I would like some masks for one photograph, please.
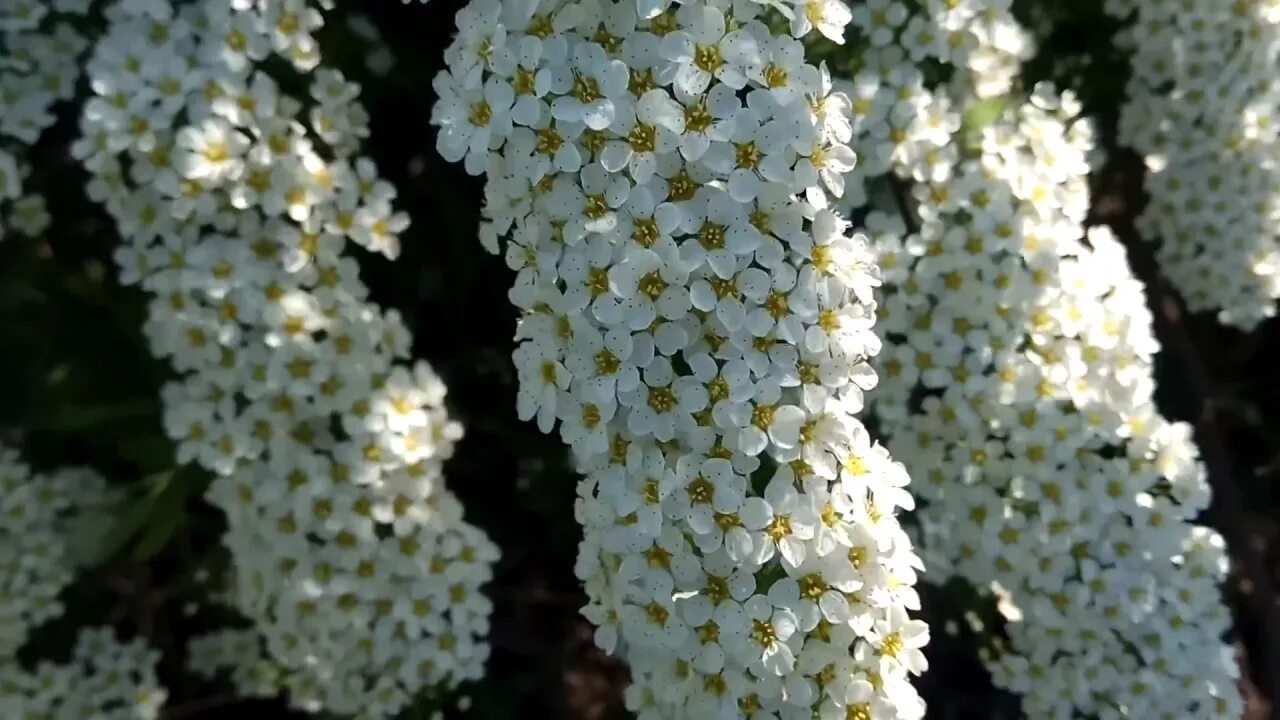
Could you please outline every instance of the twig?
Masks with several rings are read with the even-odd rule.
[[[1233,462],[1222,438],[1214,396],[1213,382],[1200,361],[1197,347],[1189,336],[1182,321],[1183,309],[1180,300],[1159,278],[1148,286],[1158,309],[1156,324],[1159,337],[1170,345],[1170,350],[1182,359],[1184,388],[1200,408],[1194,420],[1195,436],[1213,493],[1213,501],[1208,512],[1208,520],[1223,536],[1250,587],[1244,595],[1259,629],[1261,657],[1252,658],[1259,682],[1269,699],[1275,703],[1280,692],[1280,606],[1267,562],[1266,548],[1255,542],[1247,519],[1249,515]],[[1273,711],[1273,717],[1280,717],[1280,704]]]
[[[889,173],[888,182],[900,215],[909,234],[918,234],[920,230],[920,225],[917,219],[909,197],[906,183],[895,174]]]
[[[180,720],[201,714],[207,711],[247,702],[252,699],[239,695],[229,694],[211,696],[194,700],[180,704],[166,707],[161,716],[162,720]]]

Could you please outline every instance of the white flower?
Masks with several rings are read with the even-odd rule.
[[[657,156],[665,155],[674,151],[679,147],[680,132],[685,128],[680,106],[664,92],[654,89],[641,96],[633,109],[629,107],[627,113],[618,117],[613,124],[613,129],[624,139],[611,141],[605,147],[600,156],[601,165],[610,172],[617,172],[629,166],[631,175],[637,183],[646,183],[656,171]]]
[[[776,550],[781,556],[785,567],[794,569],[804,562],[807,550],[806,541],[813,538],[817,519],[811,506],[786,478],[784,473],[772,480],[765,489],[764,498],[752,498],[744,502],[742,517],[744,525],[753,532],[753,544],[757,562],[766,562]]]
[[[674,89],[689,96],[698,96],[705,92],[714,79],[734,90],[742,89],[746,84],[748,74],[760,64],[758,47],[754,37],[745,30],[728,31],[725,15],[720,9],[706,5],[691,3],[682,6],[677,15],[682,29],[663,38],[660,53],[665,59],[680,64],[674,80]]]
[[[683,261],[692,271],[704,265],[720,278],[732,277],[741,258],[750,255],[759,245],[759,235],[752,231],[749,214],[740,202],[735,201],[728,193],[712,189],[704,189],[695,200],[683,221],[684,230],[695,232],[696,242],[687,242],[678,249]]]
[[[705,94],[692,95],[685,99],[678,98],[683,104],[684,130],[681,142],[681,155],[689,162],[697,161],[706,153],[714,141],[728,141],[732,136],[736,115],[742,107],[733,90],[728,85],[716,84]]]
[[[550,92],[560,93],[551,104],[552,117],[565,122],[579,122],[594,130],[602,130],[610,126],[619,115],[618,103],[627,94],[628,72],[626,65],[620,60],[608,58],[601,46],[591,43],[584,43],[575,47],[570,67],[554,67],[540,70],[538,74],[547,73]]]
[[[246,137],[224,120],[209,117],[198,126],[182,128],[176,136],[176,145],[179,152],[175,157],[175,169],[185,178],[218,184],[238,178],[244,167],[242,157],[250,143]]]
[[[671,320],[680,319],[692,305],[684,282],[687,275],[680,260],[675,257],[664,257],[652,250],[641,248],[629,250],[619,263],[608,272],[609,290],[619,299],[614,309],[610,309],[607,317],[600,318],[608,323],[612,317],[633,330],[640,330],[647,327],[659,316]]]
[[[791,13],[790,29],[794,36],[801,37],[816,29],[829,40],[840,44],[844,44],[844,28],[852,18],[852,14],[846,4],[841,0],[793,0],[795,8]]]
[[[466,158],[468,172],[479,175],[483,170],[490,144],[498,142],[512,131],[511,111],[515,98],[512,87],[494,78],[485,85],[483,95],[472,102],[462,100],[461,88],[456,86],[451,76],[443,74],[436,77],[434,86],[442,102],[436,106],[432,118],[442,126],[437,139],[437,149],[446,158],[457,160]]]
[[[537,415],[540,429],[544,432],[550,432],[556,417],[556,403],[559,391],[567,389],[571,378],[561,363],[547,354],[543,345],[533,342],[521,343],[513,357],[522,380],[518,408],[521,419],[530,419]]]

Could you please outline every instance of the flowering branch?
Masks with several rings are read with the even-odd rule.
[[[1221,322],[1249,331],[1274,314],[1280,291],[1280,247],[1277,243],[1277,158],[1280,154],[1280,140],[1274,120],[1276,96],[1270,38],[1280,29],[1280,14],[1270,2],[1201,3],[1190,6],[1169,0],[1113,0],[1105,5],[1114,16],[1132,21],[1118,41],[1133,52],[1127,98],[1119,117],[1119,142],[1141,153],[1147,172],[1145,186],[1151,200],[1144,205],[1136,225],[1144,240],[1153,242],[1161,272],[1169,279],[1192,312],[1215,310]],[[1187,13],[1205,19],[1192,30],[1169,19]]]
[[[806,64],[801,38],[813,30],[839,43],[854,14],[833,0],[785,3],[791,37],[770,31],[764,4],[703,2],[508,2],[476,0],[457,14],[458,37],[446,53],[448,69],[436,77],[438,150],[488,180],[482,242],[496,252],[501,237],[516,279],[510,298],[522,311],[514,357],[520,382],[519,413],[547,432],[558,426],[584,473],[576,515],[585,527],[577,568],[590,600],[583,613],[597,625],[596,644],[624,656],[633,670],[627,705],[646,717],[711,717],[773,713],[855,718],[920,716],[924,710],[908,678],[923,670],[927,629],[907,614],[919,604],[913,588],[918,562],[894,515],[911,504],[906,475],[855,418],[876,379],[867,362],[881,347],[873,330],[877,273],[867,245],[831,207],[854,164],[849,96],[833,90],[827,70]]]
[[[1196,441],[1206,468],[1206,478],[1213,491],[1213,500],[1206,511],[1206,521],[1221,532],[1250,589],[1244,594],[1259,632],[1253,635],[1261,642],[1261,655],[1253,658],[1263,682],[1262,690],[1271,698],[1280,697],[1280,608],[1265,549],[1253,541],[1246,502],[1238,483],[1240,478],[1219,425],[1213,398],[1217,397],[1214,379],[1201,359],[1201,351],[1186,329],[1183,302],[1175,289],[1159,273],[1158,263],[1134,223],[1135,210],[1147,202],[1135,177],[1143,171],[1138,158],[1118,148],[1104,174],[1100,189],[1105,200],[1095,203],[1092,221],[1109,224],[1129,249],[1135,275],[1147,285],[1156,333],[1180,369],[1181,386],[1189,398]]]
[[[907,124],[893,162],[898,177],[912,179],[914,207],[904,207],[902,180],[890,179],[894,214],[872,212],[866,219],[881,252],[887,294],[880,317],[889,343],[879,362],[886,380],[872,405],[896,455],[908,461],[923,501],[917,546],[932,574],[960,576],[993,596],[1006,621],[1007,645],[987,660],[997,685],[1019,693],[1028,716],[1239,717],[1241,705],[1232,650],[1220,641],[1231,620],[1217,587],[1227,568],[1222,539],[1193,521],[1210,499],[1189,426],[1161,418],[1152,401],[1154,340],[1141,286],[1128,271],[1122,248],[1104,227],[1085,231],[1093,134],[1073,96],[1044,85],[1033,88],[1025,105],[1010,107],[1009,64],[1016,66],[1025,34],[999,2],[965,21],[935,7],[936,22],[972,37],[973,46],[953,60],[956,77],[947,88],[930,92],[903,81],[900,66],[863,72],[852,81],[870,109],[881,94],[921,109],[889,121]],[[896,215],[914,211],[920,217],[915,234]]]
[[[116,254],[123,283],[140,285],[151,297],[145,332],[155,354],[168,359],[180,377],[163,389],[164,423],[181,463],[196,463],[216,476],[206,497],[226,514],[234,583],[230,600],[255,626],[249,633],[227,629],[192,642],[193,668],[205,676],[228,672],[239,689],[254,696],[284,692],[301,709],[375,718],[395,716],[421,691],[481,677],[489,649],[485,641],[492,606],[479,587],[489,579],[498,550],[481,531],[463,521],[461,505],[443,484],[443,469],[462,430],[444,411],[445,386],[427,364],[408,364],[412,339],[399,314],[371,304],[354,258],[343,253],[349,242],[393,258],[408,217],[393,210],[397,192],[358,151],[369,130],[358,86],[324,65],[314,36],[325,16],[306,0],[201,1],[176,7],[163,0],[125,0],[106,10],[110,26],[88,65],[94,94],[82,113],[83,136],[72,151],[93,176],[88,192],[111,212],[125,241]],[[307,97],[284,92],[268,61],[283,61],[309,82]]]

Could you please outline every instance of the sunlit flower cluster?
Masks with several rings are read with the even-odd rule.
[[[801,38],[811,33],[841,42],[852,12],[839,0],[787,3],[790,23],[755,2],[473,1],[457,15],[458,37],[446,52],[447,69],[434,80],[439,152],[487,179],[483,243],[497,251],[499,237],[517,277],[509,297],[521,311],[514,357],[520,383],[518,413],[549,432],[557,425],[584,472],[576,514],[585,527],[577,568],[587,590],[598,645],[627,659],[634,680],[626,701],[641,718],[731,717],[912,718],[924,713],[909,677],[924,670],[925,626],[907,615],[919,602],[913,587],[919,563],[895,515],[912,504],[903,467],[871,440],[856,415],[877,378],[866,361],[881,348],[873,327],[878,272],[866,242],[829,206],[855,165],[849,96],[833,91],[827,71],[807,64]],[[790,29],[777,35],[766,20]]]
[[[951,83],[981,98],[995,98],[1008,92],[1031,48],[1029,37],[1013,17],[1007,0],[930,0],[918,13],[905,13],[904,6],[895,0],[871,0],[853,12],[853,24],[860,29],[865,46],[857,57],[859,70],[851,77],[835,78],[835,86],[850,97],[852,138],[849,142],[859,161],[845,176],[845,191],[835,204],[850,217],[865,212],[870,201],[868,187],[884,191],[884,178],[892,170],[918,181],[947,177],[958,160],[961,147],[953,138],[960,128],[960,118],[949,97],[928,92],[925,87],[925,67],[944,67],[951,73]]]
[[[993,593],[1010,621],[1008,647],[990,663],[1000,686],[1022,693],[1027,716],[1229,717],[1238,710],[1234,662],[1221,638],[1230,621],[1217,589],[1226,566],[1219,537],[1189,523],[1207,503],[1208,493],[1187,426],[1166,422],[1152,405],[1152,356],[1156,349],[1141,286],[1130,275],[1123,250],[1104,230],[1083,238],[1093,137],[1074,100],[1037,87],[1029,104],[990,127],[964,126],[967,109],[1012,90],[1008,103],[1021,104],[1009,82],[1031,50],[1029,38],[1008,13],[1008,2],[935,3],[900,24],[899,40],[868,50],[848,86],[855,118],[852,145],[863,162],[851,175],[845,207],[864,220],[882,268],[886,294],[879,310],[887,346],[876,362],[883,384],[872,397],[878,426],[918,482],[913,488],[923,500],[917,544],[931,574],[961,577]],[[970,32],[954,43],[969,54],[955,57],[915,50],[916,38],[950,25],[955,10],[971,19],[999,20],[999,33]],[[915,61],[924,58],[956,63],[945,91],[928,91]]]
[[[1033,44],[1005,0],[470,0],[431,88],[439,154],[487,180],[480,241],[512,268],[518,415],[563,438],[582,474],[574,511],[584,530],[577,563],[597,644],[630,664],[626,704],[640,719],[919,720],[925,709],[911,681],[926,668],[916,573],[963,578],[992,600],[1005,620],[987,667],[1032,718],[1238,718],[1242,712],[1220,583],[1228,567],[1221,537],[1194,523],[1210,496],[1189,426],[1164,419],[1154,404],[1152,319],[1122,247],[1106,228],[1085,229],[1094,132],[1071,93],[1018,86]],[[371,302],[359,262],[396,257],[408,218],[362,146],[370,131],[359,86],[323,62],[316,37],[334,0],[115,0],[104,5],[105,33],[93,46],[75,30],[92,0],[6,0],[0,8],[0,225],[36,235],[50,222],[41,197],[24,195],[24,157],[86,69],[91,90],[72,152],[122,235],[118,277],[148,294],[147,342],[176,372],[162,392],[163,423],[179,461],[212,475],[206,499],[226,515],[227,601],[244,619],[188,642],[189,669],[251,698],[285,695],[297,710],[367,720],[398,717],[424,694],[482,676],[492,603],[481,593],[499,553],[444,484],[444,467],[463,431],[446,413],[444,381],[410,353],[413,339],[401,315]],[[1133,21],[1123,39],[1135,65],[1120,138],[1145,156],[1151,201],[1139,223],[1190,306],[1246,328],[1271,315],[1280,292],[1280,128],[1274,127],[1280,1],[1107,0],[1109,12]],[[0,718],[151,720],[161,712],[156,653],[107,629],[82,631],[68,664],[17,662],[32,630],[62,614],[61,598],[101,533],[112,491],[91,471],[33,474],[12,451],[0,454]],[[845,43],[848,34],[841,79],[806,60],[807,48]],[[350,14],[352,34],[379,45],[372,22]],[[376,71],[395,64],[386,51],[364,59]],[[898,515],[916,509],[910,535]]]
[[[979,98],[995,97],[1010,92],[1021,70],[1021,63],[1030,57],[1034,48],[1029,35],[1012,15],[1012,0],[926,0],[916,14],[909,15],[894,43],[901,46],[912,61],[933,60],[948,64],[957,73],[957,79]],[[895,5],[902,7],[900,0],[869,0],[866,5],[874,18],[876,9]],[[892,40],[891,34],[881,36],[881,45],[889,46]]]
[[[1146,239],[1159,242],[1159,265],[1194,311],[1216,311],[1221,322],[1249,329],[1274,314],[1280,292],[1280,125],[1275,120],[1280,98],[1274,63],[1280,43],[1280,3],[1273,0],[1111,0],[1107,6],[1117,15],[1133,21],[1123,40],[1132,57],[1132,75],[1120,125],[1120,140],[1144,156],[1148,172],[1145,187],[1151,198],[1138,224]]]
[[[1241,713],[1232,651],[1222,640],[1231,620],[1217,587],[1227,569],[1221,539],[1192,521],[1208,504],[1209,492],[1188,425],[1166,421],[1153,404],[1152,358],[1157,349],[1141,284],[1130,274],[1123,248],[1104,227],[1084,232],[1093,133],[1072,98],[1042,85],[1029,102],[982,130],[980,146],[947,174],[915,188],[919,232],[906,233],[899,218],[875,212],[866,221],[875,230],[888,292],[880,311],[887,346],[878,363],[884,380],[874,406],[895,452],[921,481],[914,486],[922,500],[918,546],[931,574],[960,577],[994,594],[1008,622],[1008,647],[991,662],[997,684],[1020,693],[1029,717],[1229,718]]]
[[[88,12],[91,0],[9,0],[0,5],[0,241],[8,228],[29,236],[39,235],[50,222],[42,196],[24,193],[23,184],[26,172],[24,153],[55,120],[54,105],[71,97],[81,70],[81,55],[89,43],[73,26],[72,21]]]
[[[182,463],[194,463],[215,474],[207,499],[226,512],[236,608],[251,620],[270,661],[278,665],[278,685],[298,708],[371,718],[393,717],[425,687],[449,687],[482,674],[491,604],[480,592],[498,552],[483,533],[463,521],[460,504],[443,485],[442,469],[462,431],[444,409],[445,386],[426,363],[410,364],[411,335],[399,315],[370,303],[354,257],[344,254],[348,241],[393,258],[408,217],[394,210],[396,192],[357,151],[369,131],[359,87],[322,63],[313,33],[324,23],[320,10],[304,0],[206,0],[178,6],[160,0],[125,0],[106,9],[109,27],[87,66],[95,96],[86,103],[74,153],[94,176],[88,189],[113,215],[125,242],[116,254],[122,282],[140,285],[151,297],[145,332],[156,355],[168,359],[181,378],[163,388],[164,424]],[[307,86],[310,95],[298,98],[282,87]],[[272,61],[292,70],[266,71]]]

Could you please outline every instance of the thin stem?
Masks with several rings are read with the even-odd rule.
[[[910,235],[918,234],[920,230],[920,225],[911,202],[906,181],[891,172],[888,177],[888,182],[900,215]]]
[[[179,720],[197,715],[210,710],[221,708],[250,701],[252,698],[229,694],[223,694],[202,698],[176,705],[168,706],[161,715],[162,720]]]

